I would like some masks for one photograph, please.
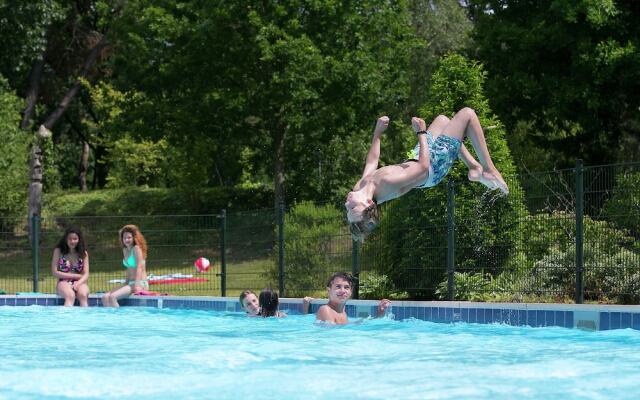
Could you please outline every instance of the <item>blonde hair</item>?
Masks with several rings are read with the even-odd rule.
[[[376,203],[375,202],[363,210],[361,220],[356,222],[351,222],[349,226],[350,232],[354,241],[360,242],[364,242],[365,238],[380,224],[380,213]]]
[[[142,252],[143,258],[147,259],[147,245],[146,241],[144,237],[137,226],[132,224],[129,224],[122,227],[119,231],[119,235],[120,241],[124,248],[123,235],[125,233],[131,233],[133,237],[133,242],[134,246],[136,245],[140,248]]]

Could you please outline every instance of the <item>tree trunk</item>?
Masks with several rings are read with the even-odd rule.
[[[26,130],[31,126],[37,100],[39,92],[39,88],[43,70],[44,62],[44,58],[38,58],[33,64],[29,76],[29,87],[26,96],[26,106],[24,111],[22,120],[20,125],[21,129]]]
[[[101,162],[104,158],[106,154],[106,148],[100,144],[96,144],[94,150],[94,159],[93,163],[94,167],[94,171],[92,183],[92,189],[103,188],[106,184],[106,179],[108,171],[106,163]]]
[[[89,165],[89,153],[90,149],[88,141],[82,140],[82,150],[80,163],[79,178],[79,183],[81,192],[84,193],[88,190],[87,186],[87,182],[86,178]]]
[[[37,140],[32,147],[30,169],[31,167],[31,181],[29,189],[29,221],[31,221],[31,217],[35,215],[41,216],[42,180],[42,150]]]

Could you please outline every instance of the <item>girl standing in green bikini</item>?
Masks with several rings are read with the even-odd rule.
[[[139,229],[136,225],[125,225],[119,232],[119,238],[123,248],[123,266],[126,270],[126,275],[127,283],[104,294],[102,298],[102,302],[105,307],[119,307],[118,300],[129,296],[133,293],[137,293],[148,289],[148,284],[146,270],[147,245],[145,240]]]

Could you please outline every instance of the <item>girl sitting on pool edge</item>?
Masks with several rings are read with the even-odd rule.
[[[122,246],[123,256],[122,264],[126,271],[126,276],[127,282],[123,285],[104,294],[102,298],[103,307],[119,307],[118,300],[129,296],[134,293],[149,289],[146,271],[147,243],[144,237],[136,225],[126,225],[119,230],[119,238]]]
[[[65,231],[55,248],[52,256],[51,267],[53,276],[58,278],[56,289],[57,294],[64,298],[64,306],[73,306],[77,297],[81,307],[88,307],[89,288],[88,284],[89,274],[89,257],[82,233],[78,228],[69,227]]]
[[[347,273],[341,272],[336,272],[330,278],[327,283],[327,289],[329,301],[326,305],[320,306],[316,314],[316,321],[328,324],[343,325],[348,324],[348,317],[345,308],[347,301],[351,298],[353,287],[353,277]],[[387,309],[391,304],[390,300],[382,299],[378,305],[376,318],[383,317]]]

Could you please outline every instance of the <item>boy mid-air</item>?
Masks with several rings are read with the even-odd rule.
[[[507,185],[491,159],[481,125],[475,112],[470,108],[463,108],[450,119],[441,115],[434,119],[427,130],[424,120],[416,117],[412,118],[412,126],[418,138],[418,143],[414,149],[412,158],[401,163],[378,168],[381,136],[388,126],[389,118],[385,116],[378,118],[362,176],[347,196],[345,204],[351,233],[354,240],[361,241],[378,226],[380,219],[378,205],[401,196],[414,188],[426,188],[435,186],[446,176],[456,158],[460,157],[469,169],[468,177],[472,181],[480,182],[489,188],[501,190],[505,195],[509,193]],[[481,162],[476,161],[461,141],[468,136]]]

